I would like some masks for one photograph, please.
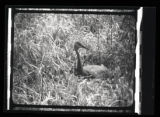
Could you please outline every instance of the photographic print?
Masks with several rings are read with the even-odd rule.
[[[139,104],[139,94],[135,94],[138,89],[139,91],[139,81],[138,83],[138,88],[136,82],[140,79],[139,74],[139,61],[137,66],[137,57],[140,56],[139,48],[140,40],[140,30],[137,30],[137,9],[112,8],[100,9],[52,8],[23,8],[16,7],[12,8],[9,8],[8,22],[8,42],[10,61],[8,71],[7,90],[8,108],[15,110],[30,110],[59,111],[109,112],[128,112],[133,113],[137,105],[135,104],[136,100],[135,95],[137,95],[138,101]],[[139,76],[135,76],[137,72]]]

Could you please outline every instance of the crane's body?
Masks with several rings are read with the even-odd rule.
[[[87,65],[83,67],[83,71],[85,75],[91,75],[96,78],[101,78],[108,77],[108,73],[109,73],[108,69],[102,64],[100,65]]]

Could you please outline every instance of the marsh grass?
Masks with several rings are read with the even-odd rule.
[[[102,15],[99,19],[104,26],[99,33],[100,37],[98,38],[93,32],[85,30],[84,25],[85,20],[87,26],[94,24],[92,21],[96,19],[95,15],[86,15],[84,22],[82,15],[75,14],[75,15],[67,14],[48,14],[26,13],[18,13],[15,15],[14,30],[14,42],[13,69],[13,83],[12,96],[13,102],[17,104],[38,105],[62,105],[77,106],[118,107],[128,106],[132,105],[134,92],[133,91],[133,79],[130,74],[134,71],[134,68],[130,67],[134,64],[132,51],[134,53],[134,43],[128,42],[123,43],[123,41],[126,41],[130,38],[131,42],[135,38],[133,37],[126,37],[126,40],[120,40],[126,32],[120,29],[118,25],[122,23],[124,16],[119,17],[119,24],[117,20],[112,26],[113,33],[104,33],[110,30],[107,23],[104,19],[109,22],[110,21],[107,17]],[[91,51],[81,50],[80,51],[82,62],[91,55],[90,59],[83,64],[99,64],[94,57],[93,53],[97,54],[95,53],[101,52],[101,62],[106,65],[110,72],[110,76],[103,78],[96,78],[90,79],[85,77],[75,76],[73,69],[76,60],[76,56],[73,50],[73,45],[75,41],[78,41],[84,43],[89,46]],[[111,41],[111,39],[106,39],[112,35],[112,46],[108,41]],[[88,56],[85,59],[84,56]],[[131,30],[129,33],[132,34]],[[90,22],[87,22],[88,19]],[[117,32],[121,31],[121,33]]]

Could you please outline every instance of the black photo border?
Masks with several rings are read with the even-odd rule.
[[[138,6],[139,7],[142,6],[144,10],[143,13],[143,23],[141,27],[144,27],[142,28],[143,32],[143,38],[145,38],[142,43],[143,45],[141,49],[142,55],[142,98],[142,115],[145,114],[149,114],[153,115],[155,113],[154,109],[155,111],[155,80],[157,83],[157,79],[155,79],[155,77],[158,73],[157,71],[155,74],[156,68],[155,70],[155,65],[157,62],[157,60],[155,56],[159,53],[155,52],[157,46],[155,43],[157,42],[156,37],[157,39],[157,29],[159,29],[155,26],[158,24],[156,19],[157,19],[156,11],[157,2],[153,1],[155,2],[148,2],[145,6],[142,2],[138,5],[134,2],[130,3],[128,2],[125,4],[121,3],[117,4],[120,6],[129,4],[129,9],[130,7],[130,5]],[[4,89],[3,90],[3,104],[2,108],[3,112],[7,112],[12,113],[11,111],[6,111],[6,89],[5,91],[6,85],[5,87],[6,81],[6,72],[7,68],[6,64],[7,56],[7,42],[6,38],[7,32],[7,27],[6,20],[7,14],[6,12],[4,3],[1,10],[4,17],[1,17],[2,21],[3,19],[2,30],[3,36],[2,38],[4,42],[5,43],[1,43],[4,50],[3,52],[4,58],[4,62],[1,64],[4,69],[3,74],[4,75],[3,82],[1,82]],[[114,3],[112,2],[107,5],[114,5]],[[23,0],[19,3],[23,4]],[[11,2],[11,4],[12,6],[14,2]],[[78,112],[76,113],[80,114],[82,113]],[[64,114],[67,114],[65,111]],[[147,95],[147,99],[146,97]]]

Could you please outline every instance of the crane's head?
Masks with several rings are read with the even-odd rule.
[[[76,51],[80,48],[83,48],[88,50],[88,48],[83,45],[79,42],[75,42],[74,47],[75,52]]]

